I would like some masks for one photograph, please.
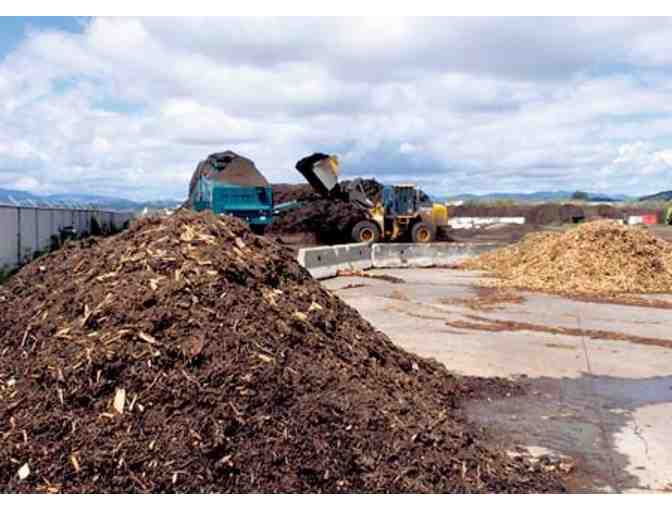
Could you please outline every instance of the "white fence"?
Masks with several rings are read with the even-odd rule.
[[[129,212],[75,209],[44,208],[34,207],[23,207],[0,205],[0,268],[6,267],[11,268],[26,262],[32,258],[34,253],[50,248],[52,241],[52,236],[58,236],[62,228],[71,227],[81,234],[90,232],[93,217],[103,230],[121,229],[125,223],[134,216]]]

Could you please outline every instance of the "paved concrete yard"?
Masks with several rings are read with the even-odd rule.
[[[511,444],[546,449],[573,457],[587,476],[585,485],[579,485],[576,490],[637,491],[672,490],[672,309],[584,302],[544,294],[513,292],[523,298],[521,303],[504,302],[485,309],[474,302],[481,277],[476,273],[444,269],[371,270],[371,274],[401,277],[405,283],[392,283],[375,278],[341,277],[322,282],[399,345],[420,355],[436,358],[457,374],[486,376],[525,377],[532,383],[528,396],[470,404],[468,410],[473,419],[486,423],[510,439]],[[672,296],[655,297],[672,303]]]

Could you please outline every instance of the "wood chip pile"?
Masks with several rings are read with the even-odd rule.
[[[672,244],[656,237],[643,228],[624,226],[610,220],[602,220],[583,224],[563,233],[549,232],[529,234],[517,244],[484,254],[463,264],[464,269],[486,270],[499,278],[494,284],[498,286],[530,289],[550,292],[601,295],[611,295],[629,293],[672,293]]]
[[[463,399],[516,392],[516,384],[494,379],[462,378],[449,374],[442,365],[402,351],[352,309],[310,277],[285,248],[254,234],[239,220],[183,211],[168,218],[145,218],[115,237],[75,244],[28,264],[0,290],[0,487],[6,492],[555,492],[565,490],[555,466],[510,458],[487,432],[469,423],[461,410]]]

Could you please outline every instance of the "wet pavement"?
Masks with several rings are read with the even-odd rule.
[[[523,379],[529,383],[527,396],[492,401],[471,402],[467,408],[471,418],[487,425],[508,441],[511,449],[522,446],[532,451],[546,451],[570,457],[577,463],[579,476],[573,481],[573,489],[580,492],[595,491],[617,492],[668,491],[672,489],[672,441],[670,437],[672,418],[672,310],[605,303],[590,303],[540,294],[518,293],[522,300],[479,306],[476,287],[483,279],[480,274],[444,269],[410,270],[379,270],[372,272],[402,278],[404,283],[392,283],[373,278],[342,277],[324,281],[324,285],[333,290],[403,348],[441,361],[452,371],[466,375],[499,376]],[[472,328],[487,321],[503,324],[515,323],[521,329],[511,330],[504,326],[490,332]],[[658,345],[649,345],[641,339],[656,339]],[[567,328],[568,334],[557,333],[561,328]],[[672,302],[672,296],[657,296]]]

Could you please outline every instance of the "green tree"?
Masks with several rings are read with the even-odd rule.
[[[584,201],[588,201],[589,199],[589,194],[586,192],[580,191],[576,191],[572,194],[571,199],[575,200]]]

